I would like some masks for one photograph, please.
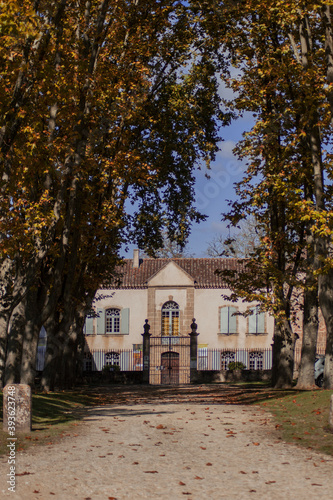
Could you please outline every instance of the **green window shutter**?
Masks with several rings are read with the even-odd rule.
[[[230,335],[232,332],[233,334],[237,333],[237,316],[233,315],[233,314],[237,312],[237,309],[234,307],[229,307],[229,331]]]
[[[105,310],[103,309],[97,309],[97,334],[105,334]]]
[[[93,328],[93,317],[86,317],[84,331],[86,335],[92,334],[94,333]]]
[[[256,334],[257,332],[257,312],[256,314],[257,308],[253,308],[249,309],[254,313],[252,315],[248,317],[249,323],[249,333],[252,334]]]
[[[261,312],[257,314],[257,333],[265,333],[265,313],[263,312]]]
[[[229,333],[228,330],[229,325],[228,314],[228,307],[222,307],[220,310],[220,333]]]
[[[123,334],[129,334],[129,308],[126,308],[121,310],[121,318],[120,333]]]

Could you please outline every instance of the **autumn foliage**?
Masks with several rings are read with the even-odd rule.
[[[72,381],[73,353],[77,348],[85,314],[90,308],[96,288],[112,278],[122,244],[134,241],[151,252],[160,247],[165,229],[180,245],[188,235],[191,222],[202,218],[194,207],[193,168],[200,161],[211,162],[217,149],[218,127],[225,118],[222,113],[213,58],[207,56],[207,46],[199,31],[195,13],[178,1],[98,0],[78,1],[1,1],[0,29],[1,33],[0,140],[1,197],[0,201],[1,267],[2,286],[1,305],[1,364],[6,373],[5,381],[33,383],[36,345],[41,324],[47,325],[49,339],[44,387],[52,387],[56,373],[61,373],[65,380]]]

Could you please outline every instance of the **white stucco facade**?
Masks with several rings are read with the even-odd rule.
[[[242,302],[232,303],[222,296],[228,294],[228,288],[216,286],[216,282],[209,286],[209,278],[205,279],[205,261],[212,269],[212,263],[207,259],[192,259],[200,262],[187,262],[191,259],[173,260],[163,259],[163,262],[146,263],[146,269],[134,268],[132,261],[126,265],[132,281],[128,280],[123,287],[98,291],[94,305],[96,317],[87,319],[85,328],[87,345],[90,350],[103,349],[103,350],[132,349],[142,343],[143,326],[147,318],[150,325],[151,336],[161,336],[163,327],[162,323],[170,320],[162,318],[162,310],[166,303],[178,305],[177,320],[177,335],[184,336],[190,334],[192,319],[195,318],[199,331],[198,346],[214,349],[266,349],[271,347],[275,320],[266,313],[262,313],[256,324],[255,315],[245,317],[234,313],[243,313],[249,308],[253,308],[256,304],[247,304]],[[197,265],[196,273],[199,277],[194,276],[184,269],[185,263],[190,270]],[[159,264],[158,270],[149,275],[151,266]],[[114,315],[115,319],[111,319],[107,328],[108,315]]]

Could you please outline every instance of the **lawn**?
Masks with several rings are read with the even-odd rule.
[[[333,456],[333,433],[328,424],[329,418],[330,399],[333,391],[323,390],[317,390],[313,391],[297,391],[280,397],[276,397],[261,401],[259,404],[273,413],[276,427],[280,434],[283,440],[326,453]]]

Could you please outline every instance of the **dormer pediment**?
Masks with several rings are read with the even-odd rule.
[[[161,269],[147,281],[148,287],[175,287],[194,286],[194,279],[186,272],[179,266],[174,262],[170,261]]]

